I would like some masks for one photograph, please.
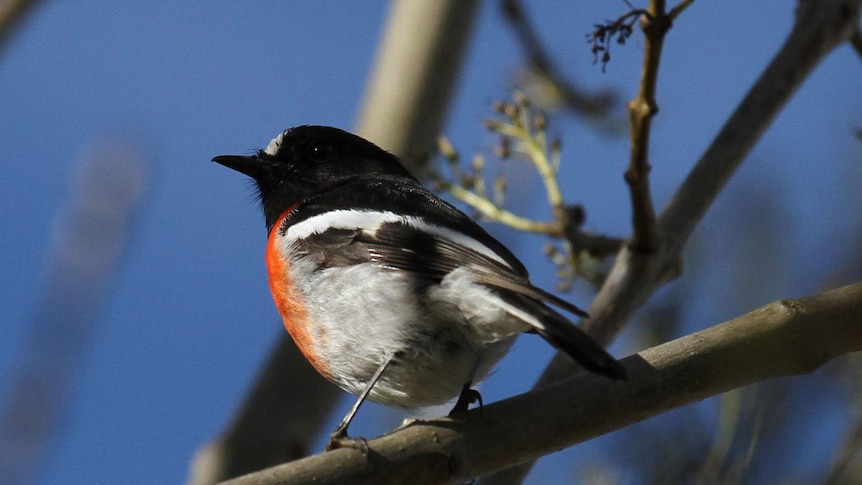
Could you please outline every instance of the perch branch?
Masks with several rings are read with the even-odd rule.
[[[639,353],[624,360],[630,378],[624,382],[615,382],[583,372],[562,382],[474,410],[458,421],[446,418],[417,422],[370,442],[367,457],[356,449],[342,449],[302,459],[230,481],[229,485],[319,484],[462,483],[476,476],[530,460],[707,397],[767,379],[809,373],[837,357],[862,349],[862,282],[806,298],[777,301],[729,321]]]

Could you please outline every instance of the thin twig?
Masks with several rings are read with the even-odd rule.
[[[625,179],[629,187],[632,207],[633,234],[630,244],[634,252],[648,253],[655,250],[658,236],[655,224],[655,216],[649,182],[649,147],[652,119],[659,110],[655,98],[659,67],[665,34],[671,27],[671,21],[665,12],[665,0],[651,0],[648,9],[649,15],[641,15],[641,24],[645,37],[645,47],[640,84],[636,97],[627,104],[631,125],[630,163],[625,173]]]
[[[479,195],[458,185],[436,179],[435,183],[443,190],[447,191],[456,199],[468,205],[477,211],[485,219],[505,225],[524,232],[547,234],[556,237],[561,233],[559,225],[554,222],[541,222],[520,216],[500,207],[490,200]]]
[[[550,157],[559,156],[559,150],[558,146],[550,156],[544,130],[531,131],[530,115],[525,102],[521,101],[524,106],[520,109],[517,116],[513,118],[511,123],[494,123],[494,130],[508,137],[514,141],[513,152],[522,153],[525,159],[535,167],[542,180],[549,205],[552,209],[556,219],[565,224],[563,220],[566,216],[564,209],[564,202],[558,180],[556,168],[557,164]]]
[[[613,42],[624,45],[628,38],[632,35],[634,23],[642,16],[648,16],[651,14],[646,10],[633,8],[630,3],[626,1],[631,10],[623,14],[615,20],[607,20],[602,24],[594,24],[594,30],[587,35],[587,41],[592,44],[591,49],[594,57],[593,62],[594,64],[601,60],[602,67],[602,71],[605,72],[607,65],[611,59],[611,46]]]
[[[668,16],[672,22],[677,19],[695,0],[684,0],[676,6],[671,9],[668,13]]]
[[[596,284],[601,280],[594,263],[596,258],[605,258],[617,253],[622,243],[621,239],[589,234],[580,229],[586,219],[582,206],[565,204],[558,179],[558,173],[561,160],[561,147],[558,141],[549,142],[547,136],[547,117],[531,109],[531,102],[523,93],[515,92],[514,102],[495,102],[494,111],[503,117],[486,120],[485,125],[489,130],[502,135],[501,142],[494,152],[498,158],[505,159],[515,156],[532,165],[540,175],[548,202],[554,214],[554,220],[550,222],[538,221],[519,216],[503,208],[505,178],[501,177],[494,182],[494,196],[489,195],[486,187],[484,169],[484,157],[478,155],[473,158],[472,173],[465,174],[460,168],[460,156],[450,141],[442,136],[438,141],[438,150],[449,166],[451,182],[439,174],[431,174],[438,189],[447,191],[456,199],[472,207],[486,220],[503,224],[521,231],[544,234],[562,240],[562,250],[557,246],[549,246],[548,256],[558,266],[559,288],[567,288],[575,277],[582,277]]]

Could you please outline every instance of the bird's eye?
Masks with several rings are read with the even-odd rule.
[[[308,147],[308,155],[312,161],[319,163],[327,162],[335,158],[337,154],[335,147],[330,142],[319,140],[311,143]]]

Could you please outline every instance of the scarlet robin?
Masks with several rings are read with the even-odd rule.
[[[440,404],[460,396],[453,412],[467,408],[477,394],[469,386],[485,377],[521,333],[536,333],[586,369],[614,379],[625,378],[625,369],[597,343],[548,304],[581,318],[587,315],[576,306],[530,284],[525,266],[504,246],[469,217],[425,188],[393,155],[357,136],[329,126],[301,126],[284,131],[253,156],[220,155],[212,160],[253,178],[259,191],[268,233],[266,260],[271,292],[286,329],[309,362],[327,379],[360,398],[333,434],[328,449],[347,441],[347,425],[365,398],[387,405],[417,407]]]

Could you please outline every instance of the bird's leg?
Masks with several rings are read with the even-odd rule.
[[[391,362],[391,358],[387,358],[375,372],[364,389],[343,419],[331,434],[324,451],[328,451],[344,447],[351,447],[360,450],[363,454],[367,455],[368,451],[367,441],[363,438],[350,438],[347,433],[348,426],[358,411],[361,405],[367,398],[374,385],[375,385]]]
[[[482,398],[480,394],[477,390],[471,388],[472,380],[466,382],[462,388],[461,392],[455,405],[449,414],[450,417],[467,411],[471,403],[478,402],[480,411],[481,411],[483,404]]]

